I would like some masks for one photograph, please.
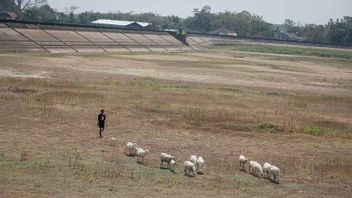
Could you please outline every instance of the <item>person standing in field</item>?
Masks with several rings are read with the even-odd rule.
[[[103,137],[102,134],[105,129],[105,124],[106,116],[103,109],[102,111],[101,109],[101,112],[98,116],[98,121],[97,125],[99,128],[99,133],[101,139]]]

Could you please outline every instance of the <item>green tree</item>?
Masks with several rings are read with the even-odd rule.
[[[17,7],[13,0],[1,0],[0,3],[0,11],[16,11],[16,7]]]
[[[78,7],[73,5],[71,6],[67,8],[66,7],[66,12],[68,16],[68,21],[66,22],[70,23],[74,23],[78,20],[76,20],[74,12],[78,9]]]
[[[213,29],[213,26],[212,21],[214,17],[214,16],[211,12],[211,7],[209,6],[205,6],[200,10],[198,9],[194,9],[193,14],[192,24],[192,28],[202,32],[206,33]]]
[[[344,18],[340,20],[338,18],[336,21],[330,20],[327,26],[327,37],[330,42],[335,44],[348,45],[352,45],[352,32],[351,34],[352,28],[352,17],[344,17]]]
[[[24,10],[22,16],[24,19],[32,21],[41,21],[56,22],[57,20],[57,14],[54,9],[53,9],[47,4],[44,5],[39,7],[32,7],[29,9]]]
[[[16,10],[18,13],[19,14],[28,7],[30,7],[32,4],[33,6],[33,4],[32,0],[14,0],[14,1],[16,5]]]
[[[321,43],[326,42],[326,30],[324,26],[322,25],[308,24],[304,27],[303,32],[303,34],[307,41],[314,42],[319,42]]]

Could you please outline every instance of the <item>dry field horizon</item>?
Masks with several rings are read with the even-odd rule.
[[[214,48],[203,52],[163,53],[58,54],[0,54],[0,197],[351,197],[352,191],[352,65],[349,53],[343,57],[324,57],[240,51],[227,48]],[[260,163],[270,162],[280,168],[282,175],[281,184],[276,184],[239,170],[238,157],[241,154]],[[202,155],[206,161],[205,174],[190,178],[183,175],[182,164],[191,154]],[[135,159],[124,155],[124,145],[130,141],[150,150],[144,165],[137,164]],[[177,159],[176,174],[159,168],[160,152],[172,153]],[[107,116],[107,127],[103,139],[99,139],[96,118],[100,109],[105,109]],[[110,137],[118,138],[116,147],[110,146]],[[344,53],[337,49],[336,54]]]

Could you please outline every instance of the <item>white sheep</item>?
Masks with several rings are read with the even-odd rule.
[[[195,155],[191,155],[189,161],[190,161],[197,166],[197,158],[199,158]]]
[[[142,163],[143,165],[144,161],[144,157],[151,152],[148,151],[150,150],[145,150],[141,148],[137,148],[136,154],[137,158],[137,163]]]
[[[265,164],[264,162],[263,169],[263,178],[270,178],[271,173],[271,169],[272,165],[271,164],[266,162]]]
[[[115,147],[116,145],[117,139],[113,137],[111,137],[110,140],[110,146],[111,146]]]
[[[197,166],[197,171],[195,171],[199,174],[203,174],[203,167],[205,163],[205,161],[200,155],[197,159],[196,168]]]
[[[249,164],[250,165],[249,168],[249,173],[253,175],[261,178],[263,174],[262,166],[258,163],[254,161],[250,161]]]
[[[279,183],[280,177],[280,172],[279,168],[273,165],[272,165],[270,169],[271,174],[273,177],[273,181],[277,183]]]
[[[171,160],[176,160],[175,157],[166,153],[161,153],[160,156],[161,161],[160,164],[160,168],[164,168],[164,164],[167,163],[168,165],[169,170],[170,168],[170,164]]]
[[[249,160],[242,155],[239,156],[240,170],[245,170],[245,165],[248,161]]]
[[[128,156],[136,156],[137,148],[137,144],[135,143],[128,142],[125,149],[125,154]]]
[[[184,173],[185,175],[194,177],[196,174],[196,168],[195,164],[190,161],[185,161],[184,166]]]
[[[169,169],[174,173],[175,173],[176,165],[176,161],[173,159],[172,159],[169,164]]]

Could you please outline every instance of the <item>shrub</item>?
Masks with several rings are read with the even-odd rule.
[[[311,127],[308,127],[304,129],[304,133],[316,136],[335,136],[337,133],[337,131],[333,129],[324,128],[320,127],[316,127],[315,126]]]
[[[278,126],[271,123],[269,123],[263,122],[265,123],[261,123],[258,125],[258,129],[261,131],[268,131],[272,133],[274,132],[278,132],[279,131],[279,127]]]

